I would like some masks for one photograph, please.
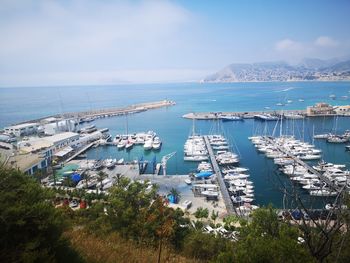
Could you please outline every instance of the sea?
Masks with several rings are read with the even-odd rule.
[[[254,183],[255,188],[256,204],[261,205],[271,204],[281,208],[286,193],[282,190],[289,180],[278,172],[271,159],[267,159],[264,155],[258,153],[247,137],[254,135],[260,135],[265,132],[272,133],[276,125],[274,121],[266,123],[252,119],[233,122],[222,122],[206,120],[191,121],[182,117],[185,113],[196,112],[253,111],[280,110],[304,109],[319,102],[324,102],[333,105],[350,105],[350,82],[258,82],[256,83],[199,83],[133,84],[89,86],[35,87],[0,87],[0,128],[17,123],[51,115],[63,113],[113,107],[120,107],[138,103],[156,101],[165,99],[175,101],[177,105],[129,115],[98,119],[93,122],[98,128],[108,128],[112,136],[118,134],[133,133],[152,130],[158,134],[163,143],[161,150],[145,152],[141,146],[136,146],[130,151],[118,151],[115,146],[104,146],[93,148],[87,152],[88,158],[100,159],[111,158],[123,158],[128,161],[141,159],[152,161],[155,157],[158,163],[162,157],[173,152],[177,152],[167,163],[167,174],[171,175],[182,174],[187,174],[195,171],[197,164],[183,161],[183,147],[187,138],[192,132],[193,126],[197,134],[210,134],[219,133],[224,134],[230,143],[232,150],[240,155],[240,167],[246,167],[250,169],[250,178]],[[302,120],[284,121],[282,135],[293,135],[299,139],[314,143],[317,147],[323,151],[323,159],[328,162],[346,164],[350,170],[350,152],[345,152],[345,144],[329,144],[322,140],[312,140],[313,134],[325,133],[333,131],[340,134],[350,128],[350,117],[319,117]],[[279,134],[279,124],[274,131]],[[330,95],[336,95],[335,99],[331,99]],[[276,106],[281,102],[286,106]]]

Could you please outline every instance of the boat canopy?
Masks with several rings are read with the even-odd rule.
[[[67,155],[68,154],[73,151],[73,148],[69,146],[65,148],[54,154],[54,156],[59,157],[63,157]]]
[[[78,182],[81,180],[81,175],[77,173],[73,173],[71,176],[72,181],[77,183]]]
[[[205,178],[210,176],[214,173],[210,172],[202,172],[195,174],[195,177],[198,178]]]

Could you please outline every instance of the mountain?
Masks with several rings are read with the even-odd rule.
[[[296,65],[291,65],[283,61],[273,62],[251,63],[253,64],[244,63],[236,64],[232,64],[213,74],[205,78],[202,82],[233,82],[266,81],[292,81],[315,80],[321,81],[344,80],[350,80],[350,60],[345,61],[341,61],[338,59],[323,60],[319,59],[306,58]]]

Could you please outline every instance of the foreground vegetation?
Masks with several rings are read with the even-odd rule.
[[[226,219],[225,227],[236,230],[237,236],[235,241],[218,235],[203,233],[202,217],[209,217],[208,211],[201,210],[194,214],[198,220],[192,223],[181,210],[169,208],[165,199],[157,195],[156,188],[149,189],[147,184],[136,182],[132,183],[127,179],[121,178],[108,196],[98,195],[88,197],[89,208],[73,210],[67,205],[56,207],[58,197],[64,196],[64,192],[45,189],[32,179],[16,170],[0,167],[0,254],[1,262],[348,262],[350,255],[350,235],[347,229],[350,221],[348,212],[342,215],[341,226],[327,236],[327,242],[321,242],[324,238],[316,227],[311,227],[304,224],[299,225],[279,220],[275,210],[271,207],[257,209],[248,220],[240,220],[240,227],[235,227],[231,224],[239,219],[232,216]],[[218,216],[213,213],[209,216],[214,222]],[[74,196],[84,197],[81,192],[74,192]]]

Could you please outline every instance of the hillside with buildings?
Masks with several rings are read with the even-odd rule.
[[[232,64],[227,66],[221,70],[205,78],[202,82],[246,82],[269,81],[308,81],[312,80],[317,81],[329,81],[350,80],[350,60],[344,61],[340,61],[335,59],[331,60],[309,59],[305,59],[297,65],[291,65],[285,62],[269,62],[246,64]]]

